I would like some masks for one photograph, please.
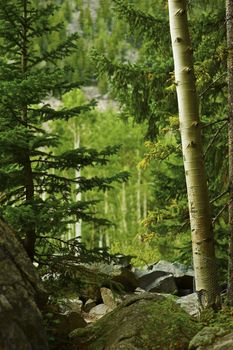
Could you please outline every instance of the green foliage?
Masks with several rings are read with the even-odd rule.
[[[127,63],[123,61],[109,59],[106,54],[95,55],[99,74],[108,74],[112,95],[119,100],[124,118],[133,115],[136,122],[146,121],[148,128],[146,138],[151,137],[154,142],[147,142],[148,152],[140,163],[142,169],[149,166],[153,175],[153,195],[149,205],[150,209],[148,218],[144,220],[145,229],[144,238],[166,255],[168,252],[166,247],[173,245],[174,259],[180,251],[180,259],[191,262],[188,222],[188,213],[184,175],[182,165],[180,139],[178,129],[177,106],[175,94],[175,87],[170,40],[167,11],[163,1],[158,1],[154,6],[141,0],[137,2],[114,0],[115,10],[129,25],[131,34],[136,40],[138,44],[138,49],[136,57],[133,62]],[[219,259],[222,271],[225,271],[227,231],[226,201],[227,185],[227,153],[226,110],[226,83],[225,28],[224,24],[225,18],[223,1],[218,1],[215,7],[210,1],[204,2],[192,2],[189,10],[195,61],[195,69],[197,80],[197,87],[200,98],[201,118],[203,133],[207,173],[209,184],[211,201],[213,206],[213,221],[215,228]],[[184,233],[184,236],[179,238],[179,233]]]
[[[50,101],[52,92],[63,93],[75,86],[75,82],[71,84],[64,75],[64,67],[58,65],[62,59],[78,49],[78,35],[74,33],[66,36],[65,40],[59,42],[40,54],[36,47],[37,40],[58,32],[61,28],[59,23],[51,24],[50,19],[56,8],[51,5],[34,7],[29,0],[18,1],[8,0],[6,4],[0,4],[0,10],[1,38],[0,85],[2,93],[0,99],[0,139],[1,153],[0,160],[1,206],[1,213],[13,226],[20,233],[30,257],[33,258],[36,239],[43,235],[55,236],[60,235],[66,230],[68,224],[81,220],[91,221],[99,225],[110,224],[107,220],[96,217],[90,207],[97,203],[93,200],[76,202],[73,197],[73,186],[76,185],[76,192],[83,192],[94,189],[105,190],[111,187],[113,181],[124,182],[129,175],[125,172],[117,175],[101,177],[95,176],[86,178],[76,176],[75,172],[87,166],[104,166],[108,164],[108,157],[116,153],[119,146],[109,146],[100,151],[83,147],[58,153],[56,151],[61,140],[58,134],[52,131],[52,123],[56,120],[66,121],[90,110],[95,104],[91,102],[68,108],[54,109]],[[66,177],[66,173],[70,168],[73,172]]]
[[[233,308],[229,306],[225,305],[224,304],[222,308],[220,311],[216,312],[215,313],[213,309],[207,309],[202,312],[200,316],[200,321],[203,326],[206,327],[206,326],[211,327],[215,327],[220,329],[224,329],[225,332],[229,331],[229,332],[233,330]]]

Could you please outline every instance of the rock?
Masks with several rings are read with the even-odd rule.
[[[145,293],[145,290],[139,287],[137,287],[134,292],[136,294],[140,294]]]
[[[97,320],[98,319],[99,319],[107,313],[111,312],[113,310],[110,307],[102,303],[103,304],[99,304],[95,306],[90,310],[89,315]]]
[[[232,350],[233,348],[233,333],[231,333],[223,336],[216,340],[216,341],[213,345],[206,349],[209,350]]]
[[[175,281],[178,291],[178,296],[184,296],[190,294],[192,294],[194,290],[194,277],[189,275],[183,275],[185,276],[175,277]]]
[[[135,273],[138,280],[139,287],[145,290],[147,290],[147,287],[156,281],[156,279],[160,278],[160,277],[169,275],[170,274],[162,271],[150,271],[136,270]]]
[[[198,324],[182,309],[170,298],[165,298],[164,296],[153,293],[143,293],[145,294],[131,296],[115,309],[85,329],[79,329],[75,330],[70,334],[71,344],[70,350],[121,350],[157,350],[176,350],[187,349],[190,339],[198,332],[199,328]]]
[[[54,333],[57,334],[66,336],[75,329],[78,328],[82,328],[86,327],[87,324],[83,318],[80,313],[75,312],[71,311],[73,312],[68,312],[65,314],[60,314],[58,313],[53,315],[54,323],[55,324],[54,329]]]
[[[0,220],[0,311],[0,349],[9,350],[47,350],[48,348],[45,331],[43,327],[42,318],[38,306],[42,307],[45,303],[47,299],[47,295],[41,282],[35,271],[34,267],[21,244],[18,240],[15,233],[4,222]]]
[[[151,271],[151,273],[159,272],[161,272],[174,275],[176,285],[177,287],[177,295],[182,296],[193,293],[194,286],[194,271],[190,269],[179,263],[172,263],[165,261],[162,260],[157,263],[149,267],[149,271]]]
[[[177,290],[177,289],[173,275],[166,275],[158,278],[152,283],[145,288],[146,291],[150,292],[165,293],[170,294],[174,294]]]
[[[191,341],[189,345],[189,350],[232,350],[233,348],[233,333],[229,334],[225,334],[227,333],[227,331],[221,328],[217,327],[205,327],[198,333],[197,333]]]
[[[120,301],[119,297],[117,300],[116,296],[114,296],[112,291],[110,289],[102,287],[100,290],[102,299],[104,304],[110,308],[111,310],[115,309],[120,302]]]
[[[186,296],[181,297],[176,300],[176,303],[180,305],[188,314],[195,317],[199,315],[199,307],[198,298],[196,293],[193,293]]]
[[[181,277],[185,275],[194,276],[194,271],[188,268],[182,264],[175,262],[177,263],[172,263],[165,261],[162,260],[151,266],[150,265],[149,270],[156,271],[161,271],[173,274],[174,277]]]
[[[67,311],[71,311],[75,312],[80,313],[83,305],[83,302],[78,298],[73,297],[71,298],[64,298],[60,300],[59,301],[59,305],[60,309],[63,314],[67,312]]]
[[[138,281],[136,277],[133,272],[132,272],[126,268],[121,268],[119,273],[117,275],[113,275],[112,277],[112,281],[118,283],[120,283],[119,290],[123,289],[123,291],[129,292],[133,292],[139,285]]]
[[[92,299],[88,299],[85,304],[83,308],[83,311],[88,313],[92,308],[96,306],[96,302]]]

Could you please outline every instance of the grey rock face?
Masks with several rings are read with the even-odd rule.
[[[189,345],[189,350],[232,350],[233,348],[233,333],[227,334],[226,335],[226,330],[223,329],[215,326],[212,327],[206,327],[204,328],[194,336]]]
[[[180,296],[191,294],[193,291],[193,270],[187,269],[184,265],[177,263],[172,263],[165,261],[160,261],[152,265],[146,269],[135,269],[134,273],[138,279],[139,287],[147,291],[153,292],[170,293],[175,293]]]
[[[180,305],[186,312],[192,316],[196,317],[199,313],[199,309],[198,298],[196,293],[193,293],[186,296],[181,297],[176,300],[176,303]]]
[[[9,350],[48,350],[45,331],[43,327],[41,315],[37,305],[42,304],[46,301],[46,294],[30,260],[14,233],[5,223],[0,220],[0,268],[1,272],[0,277],[0,349]]]
[[[150,292],[165,293],[170,294],[174,294],[177,290],[176,283],[175,285],[175,280],[172,274],[170,274],[168,275],[162,276],[158,278],[152,283],[146,287],[146,291]]]

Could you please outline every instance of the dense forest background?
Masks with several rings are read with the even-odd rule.
[[[63,74],[64,81],[69,81],[69,88],[48,90],[38,105],[33,102],[33,109],[52,108],[57,112],[57,116],[43,121],[43,126],[47,132],[58,135],[59,141],[56,145],[41,142],[40,147],[50,154],[67,154],[71,149],[89,153],[94,159],[80,158],[80,166],[67,166],[68,162],[62,167],[48,170],[57,180],[48,188],[41,183],[38,193],[41,202],[48,203],[54,188],[58,183],[58,176],[77,178],[68,190],[72,203],[80,203],[71,210],[61,211],[49,222],[45,212],[49,207],[44,207],[40,219],[54,225],[52,230],[40,228],[42,236],[47,231],[51,243],[55,239],[65,240],[77,237],[90,249],[108,247],[110,252],[136,256],[133,262],[140,266],[162,259],[177,260],[192,265],[189,220],[179,129],[177,105],[168,19],[167,1],[141,0],[124,1],[118,0],[66,0],[54,2],[59,6],[49,20],[50,26],[59,30],[42,33],[33,39],[34,52],[45,59],[47,53],[57,49],[62,41],[73,36],[73,50],[60,55],[56,66]],[[227,154],[227,106],[225,10],[223,0],[213,1],[189,1],[190,26],[194,50],[196,80],[199,97],[206,165],[213,215],[213,220],[218,260],[222,270],[226,270],[228,185]],[[19,231],[23,227],[22,216],[30,217],[31,213],[22,206],[22,196],[17,203],[15,190],[19,184],[15,181],[13,190],[8,188],[3,180],[1,192],[2,215]],[[38,256],[46,251],[39,237],[37,250]],[[32,3],[42,10],[48,1],[36,1]],[[3,178],[13,170],[11,166],[1,172]],[[72,118],[65,116],[64,110],[71,110]],[[53,199],[54,203],[60,200],[59,192]],[[58,215],[64,215],[65,220],[58,220]],[[39,218],[34,212],[32,222]],[[54,63],[48,60],[47,68]],[[79,160],[72,158],[71,165]]]

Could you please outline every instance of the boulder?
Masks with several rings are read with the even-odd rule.
[[[134,273],[138,280],[138,286],[143,289],[147,291],[147,287],[156,281],[160,277],[169,275],[169,273],[161,271],[154,271],[142,270],[136,269]]]
[[[71,311],[75,312],[80,313],[83,306],[83,302],[77,297],[74,297],[74,296],[70,298],[63,298],[59,300],[59,308],[61,312],[61,313],[65,314],[64,313]]]
[[[184,265],[176,262],[174,263],[162,260],[150,266],[149,265],[149,270],[156,271],[161,271],[173,274],[174,277],[181,277],[185,275],[194,276],[194,271],[188,268]]]
[[[133,272],[126,268],[121,268],[119,271],[112,274],[111,281],[116,282],[114,283],[120,284],[119,289],[119,290],[123,289],[123,291],[129,292],[133,292],[139,285],[138,281],[136,277]],[[111,287],[111,283],[109,286]]]
[[[193,293],[186,296],[181,297],[176,300],[176,303],[180,305],[186,312],[192,316],[197,317],[199,314],[199,305],[198,298],[196,293]]]
[[[100,290],[102,299],[104,304],[108,306],[112,310],[116,308],[117,306],[121,301],[119,298],[116,298],[111,290],[107,288],[103,287]]]
[[[214,326],[212,327],[206,327],[204,328],[194,336],[189,345],[189,350],[232,350],[233,348],[233,333],[227,334],[226,335],[227,331],[222,328]]]
[[[83,311],[87,313],[94,307],[96,306],[96,302],[92,299],[88,299],[84,305],[83,307]]]
[[[177,287],[177,295],[182,296],[192,293],[194,288],[194,271],[179,263],[172,263],[165,261],[162,260],[150,266],[149,266],[148,270],[152,274],[157,272],[158,273],[162,273],[172,274]]]
[[[113,309],[108,306],[102,303],[100,304],[99,304],[95,306],[90,310],[89,315],[93,320],[97,320],[104,316],[107,313],[111,312],[112,310]]]
[[[190,339],[197,333],[199,329],[197,322],[193,319],[171,299],[155,293],[145,293],[140,295],[136,295],[129,297],[118,307],[85,329],[79,329],[75,330],[70,334],[71,344],[70,350],[138,350],[176,350],[187,349]]]
[[[149,292],[155,292],[160,293],[173,294],[178,291],[175,283],[175,280],[172,274],[169,275],[162,276],[158,278],[155,281],[149,285],[145,287],[145,290]]]
[[[42,318],[38,306],[43,306],[47,299],[47,295],[37,274],[21,243],[17,239],[16,234],[11,230],[7,224],[0,220],[0,268],[1,272],[0,277],[0,349],[9,350],[44,350],[48,349],[45,331],[43,327]]]
[[[87,324],[83,318],[80,313],[72,311],[65,314],[63,314],[57,313],[53,314],[54,327],[53,332],[55,334],[66,336],[72,331],[77,328],[82,328],[86,327]]]

